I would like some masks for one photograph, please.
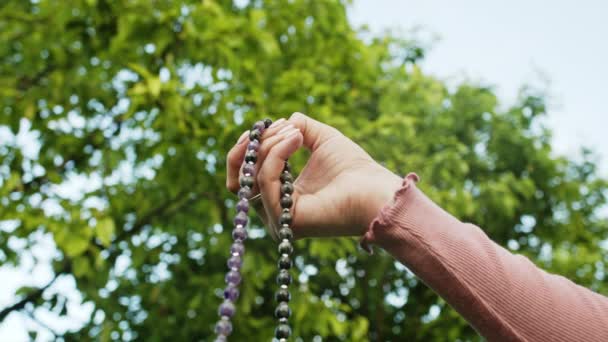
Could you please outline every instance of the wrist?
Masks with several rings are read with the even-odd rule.
[[[362,235],[368,228],[371,223],[379,214],[382,208],[388,205],[390,205],[394,198],[396,192],[401,186],[402,182],[402,178],[386,169],[383,168],[383,171],[373,176],[372,188],[364,209],[362,212],[364,213],[361,226],[362,230],[359,235]]]

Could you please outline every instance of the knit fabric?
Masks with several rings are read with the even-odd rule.
[[[580,286],[561,276],[548,273],[539,268],[524,256],[513,254],[492,241],[480,228],[472,224],[461,222],[435,204],[416,187],[418,175],[410,174],[404,178],[401,188],[396,191],[393,201],[384,207],[370,225],[361,242],[362,247],[371,252],[369,244],[374,244],[386,250],[406,266],[456,310],[475,328],[478,333],[490,341],[608,341],[608,298]]]

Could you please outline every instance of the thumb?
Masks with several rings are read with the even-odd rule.
[[[311,118],[303,113],[296,112],[291,115],[288,121],[290,123],[300,130],[303,136],[303,144],[313,152],[326,141],[335,136],[341,134],[337,129]]]

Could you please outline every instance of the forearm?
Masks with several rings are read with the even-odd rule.
[[[483,336],[489,340],[568,341],[608,341],[608,298],[602,296],[575,284],[563,277],[550,274],[538,268],[525,257],[512,254],[489,239],[482,230],[473,225],[462,223],[430,201],[415,185],[416,176],[410,174],[404,180],[402,188],[397,191],[394,201],[386,206],[372,223],[362,242],[364,246],[370,242],[379,245],[408,267],[423,281],[441,296],[453,307]]]

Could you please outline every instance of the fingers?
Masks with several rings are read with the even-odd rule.
[[[303,136],[303,144],[312,151],[314,151],[323,143],[331,138],[340,134],[336,129],[330,126],[313,119],[302,113],[297,112],[292,114],[288,122],[292,124],[299,129]]]
[[[242,165],[249,141],[248,134],[249,136],[249,131],[245,131],[239,138],[236,145],[229,151],[227,158],[227,173],[226,186],[231,192],[236,193],[239,188],[239,180],[240,170]],[[266,137],[272,137],[272,135],[281,129],[286,123],[286,119],[280,119],[275,122],[266,130],[262,136],[262,141]]]
[[[239,171],[245,155],[247,146],[249,131],[245,131],[239,138],[236,145],[229,151],[227,158],[227,174],[226,185],[228,189],[232,192],[237,192],[239,188],[239,184],[238,179],[239,175]]]
[[[257,177],[257,182],[262,194],[262,202],[269,218],[276,218],[281,210],[279,202],[280,196],[280,177],[285,162],[296,150],[302,146],[303,136],[297,128],[291,128],[278,135],[282,137],[281,141],[275,144],[269,151],[261,167]],[[294,196],[294,203],[296,199]]]

